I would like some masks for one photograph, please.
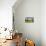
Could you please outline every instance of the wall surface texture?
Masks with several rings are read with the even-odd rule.
[[[41,46],[41,0],[23,0],[16,8],[16,5],[15,5],[13,10],[16,10],[14,11],[14,15],[15,23],[14,21],[15,27],[18,31],[18,32],[22,32],[23,33],[25,38],[31,39],[35,41],[36,45],[37,46]],[[25,17],[34,17],[34,23],[25,23]]]
[[[15,27],[15,29],[19,30],[18,31],[18,32],[22,32],[23,33],[25,38],[27,37],[29,39],[33,39],[35,41],[36,45],[36,46],[46,46],[46,0],[20,0],[17,2],[22,1],[21,3],[15,3],[15,5],[13,7],[13,12],[15,19],[14,17],[15,23],[14,21]],[[25,17],[34,17],[34,23],[25,23]],[[18,4],[19,4],[19,5],[18,6]],[[42,44],[43,45],[41,45],[41,44]]]

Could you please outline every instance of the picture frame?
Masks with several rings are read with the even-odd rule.
[[[25,17],[25,23],[33,23],[34,21],[34,17]]]

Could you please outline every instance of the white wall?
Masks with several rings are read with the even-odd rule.
[[[9,28],[9,27],[12,28],[12,6],[13,6],[13,4],[16,2],[16,0],[0,0],[0,26],[7,27]],[[42,8],[41,9],[42,9],[42,16],[41,17],[42,20],[41,20],[42,26],[41,27],[42,27],[42,30],[41,30],[41,36],[43,36],[41,37],[42,38],[42,46],[46,46],[46,0],[41,0],[42,1]],[[31,35],[31,38],[33,38],[33,36],[35,37],[35,35],[34,34],[35,34],[35,30],[34,33],[33,32],[32,30],[34,30],[34,29],[30,29],[30,27],[33,28],[33,26],[32,25],[34,25],[34,24],[26,24],[26,23],[24,23],[24,19],[25,19],[26,15],[28,16],[29,13],[29,16],[31,15],[31,16],[34,15],[35,13],[31,15],[31,13],[30,12],[27,12],[26,14],[23,14],[23,15],[25,15],[25,16],[22,17],[22,20],[19,20],[19,24],[18,24],[20,28],[18,29],[18,26],[17,26],[18,31],[20,31],[20,32],[24,32],[24,34],[27,33],[27,32],[31,34],[33,33],[33,35]],[[27,9],[31,11],[30,8],[28,9],[28,5],[26,6],[23,9],[25,8],[25,9]],[[35,4],[33,2],[36,2],[33,0],[32,1],[30,0],[32,2],[32,4],[34,4],[34,7],[35,7]],[[38,1],[38,3],[36,4],[36,7],[38,5],[41,6],[38,4],[40,2]],[[26,12],[24,10],[22,10],[23,12],[21,12],[21,16],[23,12]],[[36,20],[37,18],[40,18],[35,15],[36,18]],[[21,18],[21,17],[17,16],[17,19],[18,17]],[[39,25],[36,24],[37,26],[36,27],[38,28],[37,26]],[[38,10],[38,7],[36,11]],[[21,21],[21,24],[20,24],[20,21]],[[22,25],[21,27],[20,25]],[[34,27],[36,29],[35,26]],[[29,32],[27,30],[29,30]],[[20,11],[21,11],[21,8]],[[32,8],[33,6],[31,8]],[[25,28],[25,27],[27,27]],[[37,2],[37,1],[36,1]],[[29,3],[30,4],[30,3]],[[26,5],[26,4],[25,5]],[[29,6],[30,7],[30,6]],[[35,11],[35,10],[34,10]],[[33,11],[32,11],[33,12]],[[20,15],[20,14],[19,14]],[[23,19],[24,18],[24,19]],[[23,21],[22,21],[23,20]],[[36,22],[36,21],[35,21]],[[24,24],[24,25],[23,25]],[[30,26],[31,25],[31,26]],[[32,27],[31,26],[32,26]],[[24,28],[23,28],[24,27]],[[29,28],[28,27],[29,27]],[[22,28],[23,28],[23,29]],[[28,29],[27,29],[28,28]],[[21,29],[21,30],[20,29]],[[26,31],[25,31],[26,30]],[[31,31],[30,30],[31,30]],[[39,31],[38,32],[39,32]],[[34,39],[35,39],[35,38]]]
[[[22,32],[24,35],[25,38],[27,37],[28,39],[31,39],[34,40],[36,42],[36,46],[42,46],[40,45],[41,44],[41,0],[23,0],[23,2],[20,5],[19,4],[17,8],[16,7],[14,9],[16,11],[14,12],[14,16],[15,16],[15,27],[18,30],[18,32]],[[34,23],[25,23],[25,17],[34,17]],[[14,6],[15,6],[15,5]]]
[[[0,27],[6,27],[10,29],[12,28],[12,8],[13,4],[17,1],[15,0],[0,0]]]
[[[42,40],[41,38],[42,42],[42,46],[46,46],[46,0],[42,0],[41,3],[41,16],[42,14],[41,19],[41,36]]]

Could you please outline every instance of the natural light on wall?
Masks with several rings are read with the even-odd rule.
[[[8,27],[6,28],[12,29],[12,7],[16,0],[0,0],[0,27]]]
[[[8,9],[2,9],[4,10],[0,11],[1,15],[0,13],[0,27],[4,27],[11,28],[12,26],[12,16],[10,15],[12,15],[10,10]],[[9,10],[9,11],[8,12],[8,10]],[[9,15],[9,13],[10,13],[10,14]]]

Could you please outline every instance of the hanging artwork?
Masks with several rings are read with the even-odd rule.
[[[34,21],[34,17],[25,17],[25,22],[28,23],[33,23]]]

